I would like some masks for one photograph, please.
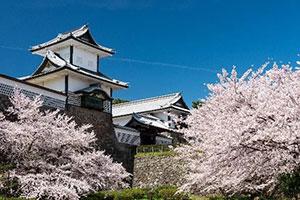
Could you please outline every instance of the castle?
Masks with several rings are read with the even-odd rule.
[[[114,55],[114,50],[100,45],[94,40],[87,24],[81,27],[58,35],[53,39],[30,48],[31,53],[44,57],[42,62],[32,74],[18,79],[0,74],[0,94],[8,96],[12,95],[14,86],[20,88],[22,92],[31,98],[39,94],[44,102],[46,106],[65,110],[69,106],[85,108],[94,112],[104,113],[111,118],[108,123],[113,123],[115,137],[117,137],[118,142],[130,145],[165,144],[182,141],[180,134],[176,130],[171,118],[168,113],[185,116],[189,114],[189,109],[182,97],[181,93],[177,93],[112,105],[113,93],[119,90],[123,90],[129,87],[128,83],[108,77],[99,71],[99,66],[102,58]]]

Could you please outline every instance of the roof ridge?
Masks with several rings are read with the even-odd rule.
[[[58,33],[57,36],[52,39],[51,39],[48,41],[41,44],[33,45],[35,46],[30,46],[30,49],[33,49],[42,45],[43,44],[47,43],[51,43],[53,41],[57,40],[57,38],[62,38],[60,37],[65,36],[73,32],[77,31],[86,27],[87,28],[88,28],[88,24],[85,24],[80,27],[76,28],[75,28],[71,30],[61,33]]]
[[[66,65],[69,63],[57,53],[49,49],[48,49],[45,55],[45,57],[47,57],[51,62],[55,62],[54,59],[58,59],[57,58],[65,63],[63,64]],[[55,64],[57,64],[56,62]]]
[[[96,41],[91,34],[90,31],[88,24],[84,24],[83,26],[79,27],[63,33],[58,33],[57,36],[50,40],[36,45],[32,46],[31,45],[29,50],[32,52],[38,51],[41,49],[43,49],[56,44],[56,43],[63,42],[66,40],[73,39],[84,44],[102,51],[111,55],[115,53],[115,51],[111,48],[105,47],[97,43]],[[91,41],[84,40],[81,38],[80,37],[87,33],[89,33],[90,37],[91,37]]]
[[[160,99],[168,97],[177,95],[181,94],[181,92],[177,92],[175,93],[167,94],[154,97],[150,97],[142,99],[135,100],[123,103],[115,104],[114,103],[113,107],[121,107],[127,105],[136,104],[149,101],[153,100]]]
[[[156,117],[152,115],[145,115],[141,114],[138,116],[143,117],[150,120],[155,121],[153,120],[161,122],[163,121],[157,117]]]
[[[65,35],[72,32],[85,28],[88,28],[88,24],[85,24],[77,28],[72,29],[72,30],[61,33],[57,34],[59,35],[60,34]]]

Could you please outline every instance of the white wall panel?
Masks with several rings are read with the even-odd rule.
[[[74,47],[73,52],[73,61],[74,65],[78,65],[79,66],[96,72],[97,70],[97,55],[89,52],[77,47]]]

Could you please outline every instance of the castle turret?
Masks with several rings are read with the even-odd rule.
[[[105,75],[99,71],[99,59],[108,56],[112,56],[115,52],[114,50],[97,44],[93,38],[87,25],[62,34],[58,34],[56,38],[41,44],[31,47],[30,50],[32,53],[45,57],[35,72],[29,76],[22,78],[23,80],[55,90],[66,93],[69,96],[73,97],[69,99],[80,98],[81,100],[81,106],[94,108],[106,111],[111,113],[111,105],[112,95],[114,91],[128,88],[128,83],[113,79]]]

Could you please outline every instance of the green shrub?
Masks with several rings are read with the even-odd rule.
[[[142,145],[138,146],[136,150],[138,154],[139,153],[143,153],[156,152],[173,151],[173,149],[180,145],[179,143],[175,143],[171,144],[163,144],[147,145]]]
[[[189,195],[186,193],[180,192],[182,193],[177,193],[176,194],[177,190],[171,189],[164,189],[159,192],[158,197],[163,198],[165,200],[190,200]]]
[[[145,197],[146,197],[145,191],[141,189],[123,189],[125,190],[115,191],[103,191],[87,195],[86,197],[81,197],[81,200],[129,200],[138,199],[142,199]]]
[[[163,185],[158,187],[154,190],[157,195],[158,195],[161,190],[169,189],[173,189],[178,190],[178,187],[173,185]]]
[[[13,198],[1,197],[0,195],[0,200],[28,200],[30,199],[22,198]],[[33,199],[32,199],[30,200],[35,200]]]
[[[183,192],[179,193],[177,193],[178,189],[178,187],[174,186],[161,186],[157,188],[156,188],[155,192],[156,192],[158,198],[161,198],[165,200],[190,200],[190,198],[188,194]]]
[[[138,153],[134,156],[137,157],[145,157],[149,156],[150,157],[165,156],[174,156],[179,155],[179,153],[172,151],[166,151],[162,152],[154,152],[142,153]]]
[[[191,200],[210,200],[209,197],[199,196],[195,196],[191,195]]]
[[[300,173],[299,175],[300,169],[297,170],[289,174],[283,174],[278,177],[279,183],[280,183],[279,188],[282,193],[287,197],[296,197],[300,192]]]
[[[105,195],[107,194],[103,191],[100,191],[100,192],[88,194],[87,196],[79,198],[82,200],[105,200]]]
[[[115,200],[115,198],[117,195],[117,191],[109,191],[105,193],[105,200]]]
[[[145,194],[144,200],[146,196],[147,198],[145,199],[150,199],[151,200],[156,199],[157,195],[155,191],[152,189],[143,189],[143,190]]]
[[[114,200],[133,200],[134,199],[131,195],[130,193],[122,192],[118,193],[117,192],[117,196],[116,194]]]
[[[2,171],[6,171],[12,169],[14,166],[11,164],[7,164],[5,165],[0,165],[0,169],[1,173]]]
[[[17,178],[9,178],[9,173],[5,173],[3,174],[2,175],[2,179],[0,179],[0,180],[4,186],[0,190],[0,194],[6,197],[18,197],[20,196],[19,183]]]
[[[230,197],[218,196],[211,196],[210,195],[209,200],[253,200],[254,198],[250,196],[234,196]],[[257,198],[260,200],[286,200],[288,199],[277,197],[266,197],[262,196]]]
[[[145,196],[145,192],[141,189],[127,189],[119,191],[115,197],[115,199],[113,200],[126,200],[141,199]]]
[[[210,195],[209,200],[253,200],[253,197],[247,196],[235,196],[231,197],[217,196],[211,196]]]

